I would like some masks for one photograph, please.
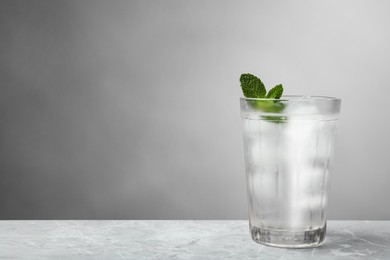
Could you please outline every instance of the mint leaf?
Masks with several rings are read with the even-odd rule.
[[[270,113],[277,114],[281,113],[285,109],[286,105],[279,100],[274,99],[280,99],[283,93],[283,88],[282,84],[277,85],[269,91],[266,96],[266,89],[264,85],[259,78],[253,75],[247,73],[240,76],[240,81],[243,93],[245,97],[250,98],[263,98],[259,100],[249,100],[247,101],[250,106],[251,107],[256,110],[260,110],[266,113]],[[281,114],[281,116],[275,115],[264,115],[261,117],[265,120],[270,121],[276,123],[282,123],[286,122],[287,118]]]
[[[264,99],[260,100],[249,100],[247,101],[250,106],[251,107],[256,110],[259,110],[263,112],[268,113],[277,114],[282,113],[285,108],[286,105],[281,102],[277,100],[271,100]],[[287,118],[285,116],[281,115],[268,115],[266,114],[261,116],[262,119],[265,120],[276,123],[282,123],[286,122]]]
[[[263,111],[263,112],[272,113],[279,113],[283,111],[285,107],[285,104],[282,103],[277,101],[271,100],[250,100],[248,101],[252,108],[259,109]]]
[[[277,85],[273,88],[270,90],[269,91],[266,97],[266,98],[275,99],[279,99],[282,95],[283,91],[283,87],[282,84],[278,84],[280,85]]]
[[[248,73],[246,74],[242,74],[240,77],[240,81],[242,89],[242,91],[245,97],[250,98],[264,98],[266,94],[266,90],[264,84],[262,83],[260,79],[255,76]]]

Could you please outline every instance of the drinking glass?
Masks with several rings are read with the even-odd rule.
[[[284,96],[280,99],[262,99],[240,98],[243,131],[245,163],[249,212],[249,223],[252,240],[262,244],[279,247],[298,248],[319,246],[324,240],[326,231],[326,219],[329,185],[329,177],[334,155],[336,129],[341,103],[340,99],[331,97],[309,96]]]

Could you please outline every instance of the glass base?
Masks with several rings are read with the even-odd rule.
[[[304,231],[297,231],[277,230],[273,230],[260,228],[250,225],[250,229],[252,237],[254,241],[261,244],[275,247],[292,248],[301,248],[316,247],[320,245],[324,240],[326,232],[326,223],[324,227],[316,229]]]

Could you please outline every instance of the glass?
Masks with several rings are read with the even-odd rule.
[[[324,241],[326,230],[327,198],[329,187],[329,174],[333,159],[337,120],[340,110],[341,100],[336,98],[313,96],[283,96],[282,99],[262,99],[240,98],[243,129],[245,162],[248,199],[250,232],[254,241],[262,244],[279,247],[300,248],[317,246]]]

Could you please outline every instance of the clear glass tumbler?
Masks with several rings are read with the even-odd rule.
[[[342,100],[336,98],[313,96],[283,96],[282,99],[261,99],[241,98],[240,102],[243,127],[244,147],[248,198],[250,232],[254,241],[262,244],[279,247],[300,248],[317,246],[324,241],[326,230],[327,197],[329,188],[329,172],[333,160],[336,126]]]

